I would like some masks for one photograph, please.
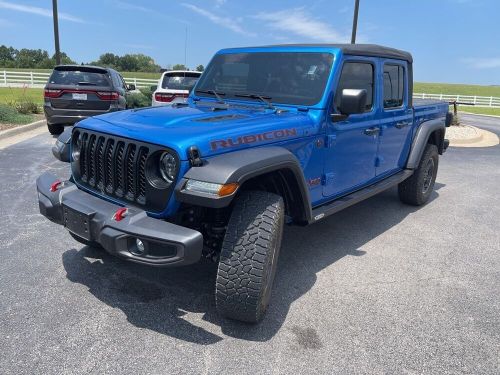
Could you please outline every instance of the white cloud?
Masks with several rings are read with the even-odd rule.
[[[217,8],[223,6],[226,2],[228,0],[215,0],[215,5]]]
[[[292,33],[298,36],[321,42],[348,42],[349,36],[339,32],[326,23],[318,19],[313,17],[303,8],[294,8],[292,9],[282,10],[275,12],[262,12],[252,17],[262,21],[266,22],[268,27],[282,31]]]
[[[53,17],[52,9],[43,8],[32,6],[17,4],[4,1],[0,1],[0,8],[2,8],[16,11],[38,15],[51,18]],[[84,23],[86,22],[82,19],[66,13],[58,12],[58,18],[63,20],[80,23]]]
[[[118,0],[115,0],[115,3],[119,9],[137,11],[149,13],[154,12],[152,9],[144,7],[139,5],[133,4]]]
[[[461,60],[464,63],[468,65],[473,68],[480,69],[489,69],[500,68],[500,57],[496,57],[498,58],[465,58]]]
[[[234,18],[224,17],[215,14],[211,12],[194,5],[187,3],[182,3],[183,6],[203,16],[211,21],[211,22],[240,34],[248,36],[255,36],[255,33],[248,32],[242,28],[240,24],[240,20]]]

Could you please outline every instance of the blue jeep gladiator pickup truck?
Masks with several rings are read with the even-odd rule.
[[[53,149],[54,156],[71,165],[71,179],[62,182],[49,173],[37,179],[38,200],[41,213],[54,222],[64,226],[76,240],[88,245],[101,246],[110,253],[135,262],[155,266],[175,266],[191,264],[206,256],[218,262],[215,292],[217,311],[225,317],[253,323],[261,319],[269,303],[284,225],[304,225],[314,223],[351,205],[396,185],[402,202],[418,206],[426,203],[433,190],[440,155],[446,150],[445,127],[449,125],[448,104],[436,101],[418,102],[412,98],[412,56],[407,52],[375,45],[284,45],[220,50],[212,59],[186,102],[172,106],[129,110],[84,119],[61,135]]]

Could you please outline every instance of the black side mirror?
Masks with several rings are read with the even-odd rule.
[[[364,113],[366,109],[367,99],[367,91],[364,89],[343,89],[342,91],[340,103],[339,108],[340,113],[344,115],[350,115],[355,114]]]
[[[133,84],[127,84],[127,90],[130,91],[136,90],[136,86]]]

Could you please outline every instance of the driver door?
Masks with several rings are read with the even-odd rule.
[[[355,60],[344,60],[341,73],[335,94],[331,113],[339,113],[339,103],[343,89],[364,89],[367,93],[367,100],[365,112],[350,115],[344,120],[336,121],[329,115],[327,122],[327,148],[324,172],[323,196],[328,197],[338,197],[359,189],[375,180],[375,162],[377,154],[378,138],[380,129],[376,111],[377,95],[375,83],[377,60],[370,58],[360,58]]]

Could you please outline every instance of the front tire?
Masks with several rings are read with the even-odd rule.
[[[64,125],[56,124],[47,124],[49,132],[52,135],[57,135],[61,134],[64,130]]]
[[[418,167],[412,176],[399,184],[398,189],[399,197],[402,202],[410,205],[419,206],[425,204],[429,199],[433,191],[438,169],[439,156],[437,147],[432,144],[427,144]]]
[[[228,318],[253,323],[260,321],[267,310],[276,271],[278,257],[281,245],[285,214],[284,203],[282,197],[272,193],[260,191],[245,191],[238,197],[229,220],[221,251],[216,282],[216,304],[218,312]]]

